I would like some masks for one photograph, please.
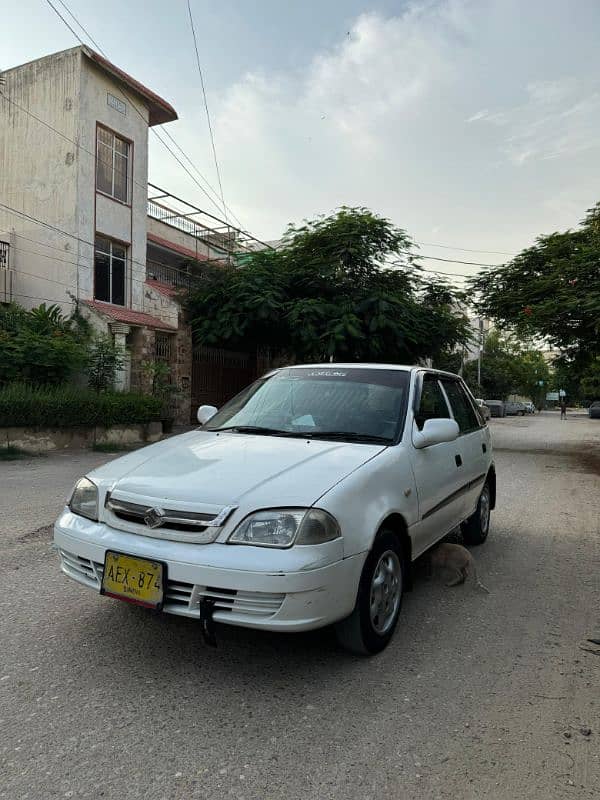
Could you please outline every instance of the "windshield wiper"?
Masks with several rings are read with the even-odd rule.
[[[372,443],[391,444],[394,439],[370,434],[364,434],[348,431],[317,431],[317,432],[301,434],[307,438],[320,438],[338,440],[343,440],[359,442]]]
[[[229,426],[218,428],[204,428],[203,430],[214,432],[219,432],[230,431],[234,432],[267,435],[287,435],[287,432],[282,430],[267,427],[253,426],[233,425],[235,426]]]

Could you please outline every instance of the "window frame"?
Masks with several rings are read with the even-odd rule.
[[[418,386],[415,395],[415,402],[413,408],[413,418],[418,430],[422,430],[419,426],[417,419],[421,403],[425,381],[431,379],[437,383],[443,399],[446,404],[446,408],[448,415],[447,419],[454,419],[452,408],[446,393],[441,383],[441,374],[431,371],[424,371],[418,374]]]
[[[94,269],[93,292],[93,299],[99,302],[103,302],[124,308],[128,306],[128,299],[129,251],[130,245],[124,242],[96,231],[94,242]],[[102,300],[96,296],[96,253],[109,257],[108,288],[109,300]],[[113,302],[113,259],[123,263],[124,267],[123,282],[123,304]],[[98,239],[105,239],[109,244],[109,252],[99,249],[98,244]],[[124,258],[113,255],[113,248],[114,244],[124,250]]]
[[[476,426],[461,431],[459,426],[459,437],[471,434],[480,430],[484,425],[482,422],[482,416],[477,410],[476,405],[471,401],[470,394],[463,380],[458,376],[443,375],[438,378],[442,391],[443,391],[453,419],[457,422],[451,400],[446,391],[443,381],[452,382],[458,384],[459,388],[463,390],[463,394],[468,405],[471,409],[475,418]]]
[[[96,122],[96,153],[95,176],[95,186],[96,192],[124,206],[131,207],[133,179],[133,162],[134,142],[130,139],[122,134],[103,124]],[[111,192],[108,192],[103,189],[99,188],[98,175],[101,162],[99,154],[100,150],[100,131],[107,133],[112,137],[111,142]],[[126,196],[125,201],[115,195],[116,158],[126,158]],[[125,157],[118,152],[116,145],[117,140],[123,143],[127,148],[127,156]],[[102,146],[107,146],[103,142]]]

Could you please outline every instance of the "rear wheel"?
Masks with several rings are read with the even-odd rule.
[[[475,513],[461,525],[464,542],[469,545],[475,545],[482,544],[487,538],[489,531],[491,508],[491,491],[488,483],[486,482],[482,490]]]
[[[353,653],[363,655],[370,655],[382,651],[392,638],[397,622],[401,606],[404,586],[404,564],[401,543],[392,531],[383,531],[376,539],[362,570],[355,609],[350,616],[336,625],[336,633],[338,640],[343,647]]]

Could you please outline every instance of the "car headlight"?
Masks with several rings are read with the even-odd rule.
[[[258,511],[245,518],[229,537],[229,543],[282,548],[290,547],[294,544],[301,545],[320,544],[338,538],[341,534],[336,520],[328,513],[319,509],[288,508]]]
[[[90,480],[84,477],[77,482],[74,489],[69,502],[69,508],[74,513],[94,521],[98,521],[98,490],[96,485]]]

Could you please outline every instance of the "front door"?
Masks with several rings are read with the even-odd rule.
[[[484,428],[459,378],[441,377],[441,383],[450,405],[453,417],[459,426],[460,434],[457,443],[460,447],[463,464],[462,472],[465,483],[463,517],[468,517],[474,512],[485,480],[488,461],[487,450],[488,443]]]
[[[419,520],[412,531],[413,555],[415,558],[463,521],[465,508],[464,485],[469,482],[465,475],[462,442],[459,437],[455,442],[443,443],[420,449],[410,447],[411,462],[417,488],[419,505]],[[446,395],[441,387],[438,375],[427,372],[423,377],[419,403],[413,422],[413,431],[422,430],[425,420],[436,418],[452,418]]]

